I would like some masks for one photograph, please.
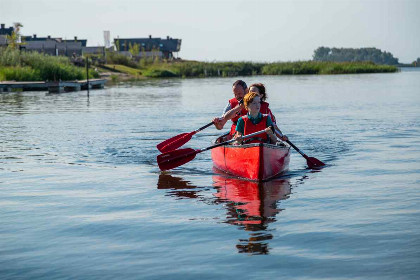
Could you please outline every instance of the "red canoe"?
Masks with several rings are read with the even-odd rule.
[[[290,147],[283,145],[275,145],[263,143],[258,144],[232,145],[225,145],[212,149],[212,153],[211,153],[214,166],[218,169],[226,173],[251,180],[260,181],[265,181],[275,177],[287,170],[290,160]],[[216,140],[215,144],[229,140],[224,134]]]

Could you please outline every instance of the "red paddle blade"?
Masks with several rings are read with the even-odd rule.
[[[321,161],[313,157],[308,157],[307,159],[307,163],[309,168],[315,168],[313,169],[319,168],[323,166],[326,166],[324,165],[326,164]]]
[[[186,148],[186,149],[175,150],[165,153],[161,154],[157,156],[157,162],[159,167],[162,171],[172,169],[176,167],[180,166],[194,159],[196,155],[199,151],[190,148]]]
[[[191,132],[189,133],[183,133],[166,140],[162,142],[156,146],[159,151],[163,153],[171,151],[176,149],[180,147],[189,141],[195,133],[196,132]]]

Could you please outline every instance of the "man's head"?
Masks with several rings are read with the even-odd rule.
[[[243,98],[247,92],[247,87],[246,83],[242,80],[238,80],[233,83],[232,89],[235,96],[235,97],[238,101],[243,99]]]

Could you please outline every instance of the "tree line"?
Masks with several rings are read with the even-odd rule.
[[[397,65],[399,64],[398,58],[395,58],[390,52],[382,51],[376,48],[339,48],[319,47],[314,51],[313,60],[316,61],[344,62],[370,61],[376,64]]]

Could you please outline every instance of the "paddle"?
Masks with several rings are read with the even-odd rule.
[[[214,124],[211,122],[206,125],[196,130],[189,133],[183,133],[175,136],[162,142],[156,146],[159,151],[163,153],[168,152],[174,150],[182,146],[189,141],[192,137],[194,135],[200,131]]]
[[[237,139],[231,139],[231,140],[217,144],[206,148],[200,149],[195,150],[191,148],[182,149],[178,150],[173,150],[169,152],[164,153],[157,156],[157,162],[159,167],[162,171],[172,169],[176,167],[180,166],[194,159],[196,154],[218,147],[234,142]],[[265,129],[260,131],[256,132],[242,137],[242,139],[246,139],[265,132]]]
[[[290,145],[299,153],[307,160],[308,167],[312,169],[315,169],[320,167],[325,166],[325,164],[319,160],[313,157],[309,157],[295,146],[293,143],[288,140],[285,141]]]

